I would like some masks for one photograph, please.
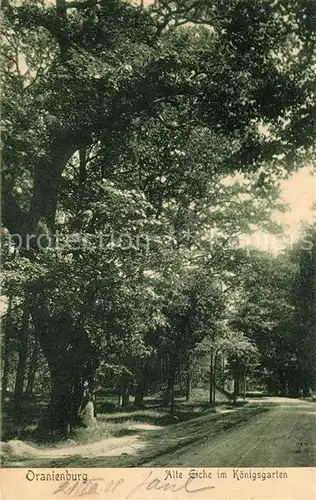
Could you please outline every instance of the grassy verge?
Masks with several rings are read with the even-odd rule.
[[[77,444],[85,444],[90,443],[111,437],[117,437],[132,434],[131,427],[136,424],[144,424],[156,426],[167,426],[179,422],[184,422],[202,415],[207,412],[213,412],[208,403],[208,391],[204,388],[195,388],[189,403],[184,401],[184,397],[178,394],[176,400],[176,410],[172,416],[168,408],[162,406],[160,394],[145,398],[145,410],[134,409],[132,398],[129,408],[116,407],[117,397],[109,395],[105,396],[99,396],[97,400],[97,425],[89,429],[77,429],[65,438],[61,436],[54,438],[39,434],[37,430],[37,423],[40,419],[47,403],[36,396],[32,400],[24,401],[20,413],[16,412],[11,401],[4,403],[2,410],[2,440],[18,439],[33,445],[62,446],[66,443]],[[219,392],[217,397],[219,405],[226,404],[227,398]]]
[[[75,456],[71,456],[47,462],[41,461],[37,463],[33,463],[33,466],[50,467],[139,467],[156,466],[155,461],[168,463],[168,455],[182,448],[216,438],[224,433],[231,432],[238,427],[244,424],[261,413],[267,411],[267,407],[262,406],[254,407],[248,407],[246,406],[230,413],[216,414],[207,412],[202,416],[183,423],[172,424],[161,430],[146,432],[136,431],[140,441],[144,441],[144,447],[139,453],[131,455],[125,454],[114,456],[103,456],[86,458]]]
[[[128,409],[120,408],[115,408],[114,411],[107,413],[98,413],[97,418],[97,426],[89,429],[77,429],[71,433],[70,439],[78,443],[83,444],[91,443],[97,441],[110,437],[118,437],[135,433],[132,428],[140,424],[145,424],[154,426],[165,427],[175,424],[189,421],[203,415],[216,413],[216,408],[210,407],[208,400],[208,390],[203,388],[197,388],[192,391],[190,402],[185,401],[184,397],[178,396],[176,399],[175,413],[171,414],[169,409],[161,406],[161,400],[158,394],[144,399],[146,408],[142,410],[134,409],[131,405]],[[218,407],[232,408],[226,396],[218,391],[217,397],[218,403]],[[102,408],[102,404],[112,402],[111,398],[107,397],[98,401],[98,406]]]
[[[67,439],[78,444],[87,444],[111,437],[119,437],[128,435],[138,433],[137,426],[146,425],[156,427],[167,427],[176,423],[180,423],[189,421],[202,415],[216,413],[216,408],[210,408],[209,405],[204,406],[202,405],[193,407],[189,406],[181,406],[179,405],[173,415],[167,408],[151,408],[140,410],[119,411],[115,413],[105,414],[97,414],[96,426],[87,429],[83,428],[75,429]]]

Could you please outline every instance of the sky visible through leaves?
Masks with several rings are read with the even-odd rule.
[[[242,244],[249,245],[274,253],[278,253],[283,248],[289,244],[294,243],[299,237],[300,231],[302,224],[311,223],[315,220],[316,216],[315,208],[313,211],[316,204],[316,166],[307,166],[291,175],[288,179],[281,181],[280,185],[281,189],[281,199],[288,205],[288,209],[285,213],[275,212],[273,219],[284,226],[284,234],[279,236],[258,231],[254,231],[254,234],[248,235],[241,239]],[[152,4],[154,0],[143,0],[143,6],[145,7]],[[56,0],[45,0],[46,5],[54,5]],[[20,64],[20,69],[23,74],[25,62],[21,59]],[[142,0],[130,0],[135,4],[140,4]]]
[[[312,223],[316,216],[313,206],[316,202],[316,172],[315,167],[306,167],[293,174],[287,179],[280,182],[281,190],[281,197],[288,206],[288,210],[283,213],[276,211],[273,218],[284,226],[284,235],[279,238],[271,234],[267,234],[260,231],[255,232],[252,236],[247,236],[244,242],[274,253],[278,253],[283,245],[282,239],[284,244],[293,243],[298,239],[302,224],[307,223]]]

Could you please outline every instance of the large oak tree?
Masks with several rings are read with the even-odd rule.
[[[180,143],[205,134],[212,138],[218,162],[210,161],[207,148],[202,152],[199,166],[170,158],[168,147],[155,151],[156,161],[163,166],[161,175],[170,177],[170,191],[166,190],[163,196],[180,199],[189,193],[192,198],[203,198],[203,180],[216,171],[224,175],[239,170],[247,172],[268,164],[278,174],[280,167],[290,169],[297,167],[313,153],[315,117],[315,40],[316,9],[313,2],[293,0],[266,1],[234,0],[154,2],[146,8],[118,0],[56,1],[56,5],[31,0],[23,3],[6,1],[3,5],[6,32],[4,36],[5,86],[3,113],[4,126],[3,171],[3,223],[10,233],[19,233],[25,247],[28,234],[54,233],[62,194],[63,174],[76,155],[96,154],[102,157],[98,165],[81,162],[81,185],[84,186],[88,168],[101,170],[100,175],[105,179],[115,171],[121,182],[126,182],[126,172],[117,171],[116,166],[127,151],[139,153],[133,142],[133,132],[149,122],[153,132],[170,131]],[[89,395],[88,387],[98,364],[98,357],[84,318],[61,312],[54,305],[57,298],[51,292],[51,281],[40,277],[28,283],[27,294],[36,335],[49,365],[53,383],[50,422],[52,430],[78,424],[78,412]],[[155,220],[161,199],[157,196],[155,168],[144,155],[137,164],[137,174],[148,178],[143,190],[155,210],[147,216]],[[25,258],[35,261],[39,248],[25,249]],[[134,183],[136,171],[131,170],[130,179]]]

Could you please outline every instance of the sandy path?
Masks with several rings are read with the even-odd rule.
[[[214,466],[231,467],[267,467],[280,466],[287,467],[316,465],[316,405],[298,400],[288,400],[268,397],[264,403],[275,403],[279,405],[267,412],[258,415],[248,422],[221,435],[214,439],[209,439],[202,443],[193,444],[168,455],[163,455],[143,466],[162,466],[167,463],[171,466],[177,466],[188,467],[193,466],[210,467]]]
[[[219,419],[214,420],[214,415],[208,415],[185,423],[172,426],[166,430],[146,424],[136,424],[132,427],[136,433],[128,436],[106,439],[91,444],[62,447],[36,448],[16,440],[3,444],[3,451],[7,462],[14,466],[24,466],[28,463],[37,466],[57,466],[56,463],[71,466],[106,466],[110,467],[129,466],[139,463],[144,467],[276,467],[316,466],[316,404],[307,402],[283,398],[258,398],[254,404],[254,408],[262,404],[270,410],[250,415],[251,407],[238,410],[238,419],[230,418],[229,413],[218,414]],[[155,430],[153,441],[145,431]],[[242,414],[251,416],[243,419]],[[181,447],[176,444],[185,441]],[[148,460],[143,460],[147,453]],[[149,441],[144,439],[148,435]]]
[[[124,453],[132,454],[139,450],[143,445],[137,441],[139,436],[135,436],[131,437],[109,438],[98,442],[85,445],[79,445],[70,447],[58,448],[59,447],[46,449],[44,448],[36,448],[18,440],[13,440],[3,444],[2,448],[4,453],[17,458],[28,458],[32,457],[41,458],[53,458],[55,459],[70,456],[92,457],[101,456],[112,456]]]
[[[40,447],[34,447],[18,440],[13,440],[1,444],[2,453],[6,456],[18,458],[52,458],[56,459],[64,457],[75,456],[80,456],[84,458],[106,456],[116,456],[124,454],[132,455],[144,447],[144,442],[139,440],[139,435],[109,438],[96,442],[87,444],[61,447],[52,447],[48,448]],[[144,424],[134,424],[131,429],[140,431],[157,430],[163,429],[161,427]]]

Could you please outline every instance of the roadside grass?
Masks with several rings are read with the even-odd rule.
[[[192,390],[190,401],[186,402],[184,397],[178,391],[175,403],[175,410],[171,414],[170,409],[162,406],[160,394],[154,394],[144,399],[145,408],[141,410],[133,408],[131,399],[131,405],[126,408],[117,408],[107,413],[97,413],[97,426],[87,429],[81,428],[73,431],[70,438],[81,444],[89,443],[109,437],[116,437],[133,434],[140,431],[132,428],[138,424],[145,424],[153,426],[166,427],[178,423],[186,422],[206,414],[216,413],[216,406],[212,408],[208,402],[208,392],[207,388],[201,387]],[[216,392],[218,406],[233,408],[226,396],[219,391]],[[114,398],[110,396],[106,396],[102,398],[99,398],[97,407],[102,408],[102,405],[114,402]]]
[[[25,403],[25,407],[28,411],[19,416],[12,413],[13,406],[7,403],[2,415],[3,422],[13,430],[19,426],[23,431],[20,435],[12,437],[9,433],[4,441],[16,438],[36,448],[69,448],[69,455],[62,458],[45,458],[13,455],[4,456],[3,466],[18,467],[122,467],[151,467],[164,466],[168,461],[168,457],[178,453],[184,448],[201,444],[210,440],[214,442],[225,433],[230,433],[258,415],[274,408],[276,403],[249,397],[244,400],[239,399],[236,405],[218,390],[216,407],[211,407],[208,402],[208,389],[198,388],[193,391],[190,401],[186,402],[184,397],[178,392],[174,411],[171,415],[170,409],[162,406],[160,394],[145,398],[145,408],[140,410],[132,406],[121,408],[114,405],[114,399],[105,395],[98,399],[96,425],[90,428],[75,429],[69,435],[51,439],[46,436],[39,436],[35,429],[25,430],[24,424],[29,424],[44,408],[46,402],[39,400]],[[110,438],[134,436],[138,443],[145,445],[140,452],[120,453],[115,456],[101,456],[97,454],[92,457],[75,456],[70,448],[79,445],[91,445]],[[110,411],[104,413],[104,403],[112,403]]]
[[[133,408],[132,404],[127,408],[118,408],[108,413],[97,413],[96,427],[75,429],[69,437],[79,444],[86,444],[110,437],[118,437],[138,433],[139,429],[132,428],[144,424],[155,427],[166,427],[178,423],[186,422],[205,414],[216,413],[216,407],[211,407],[207,401],[207,391],[200,389],[193,390],[192,398],[187,403],[183,397],[176,398],[175,410],[172,415],[169,408],[161,406],[161,400],[158,394],[145,398],[145,408],[140,410]],[[106,397],[106,403],[110,403],[110,398]],[[102,399],[97,406],[102,406]]]
[[[268,411],[268,408],[263,406],[253,407],[244,406],[231,413],[219,414],[207,412],[203,415],[186,422],[185,424],[181,422],[167,426],[163,430],[143,431],[137,431],[138,439],[144,442],[145,447],[138,454],[122,454],[115,456],[100,456],[85,458],[76,456],[70,456],[48,462],[41,463],[37,466],[48,467],[144,467],[166,466],[168,462],[168,455],[193,444],[203,443],[207,441],[211,438],[215,439],[224,433],[231,432],[235,429],[263,412]],[[163,465],[159,464],[162,460]]]
[[[102,421],[98,419],[93,427],[85,428],[79,428],[72,430],[68,436],[64,439],[59,442],[60,446],[71,445],[84,444],[88,444],[100,441],[108,438],[115,437],[119,437],[134,434],[135,432],[131,427],[131,421],[128,420],[122,423],[114,423],[110,422]]]
[[[78,467],[125,467],[144,466],[151,463],[160,457],[194,443],[200,442],[232,430],[268,408],[264,405],[252,405],[245,401],[239,401],[235,407],[225,396],[218,395],[218,403],[216,407],[211,407],[208,402],[208,391],[200,388],[192,392],[192,397],[188,403],[181,395],[176,399],[175,412],[171,414],[170,409],[162,406],[159,394],[145,399],[145,408],[141,410],[132,408],[115,408],[110,412],[97,414],[96,425],[90,428],[81,428],[73,430],[67,437],[61,437],[50,440],[46,437],[40,438],[35,431],[17,438],[36,448],[63,448],[96,443],[108,438],[129,436],[135,435],[140,443],[144,442],[144,448],[137,454],[121,454],[117,456],[98,456],[87,458],[70,454],[66,457],[53,459],[34,457],[30,458],[6,457],[5,466],[59,467],[69,466]],[[107,403],[109,398],[105,397]]]
[[[186,402],[178,389],[175,404],[175,409],[172,415],[169,408],[162,406],[161,394],[155,394],[145,398],[145,408],[141,410],[133,408],[133,398],[131,398],[130,405],[124,408],[117,406],[117,397],[110,394],[97,397],[97,411],[96,425],[90,428],[82,428],[76,429],[66,436],[57,436],[53,438],[39,433],[37,429],[37,424],[47,403],[38,397],[24,402],[21,412],[17,414],[14,410],[13,405],[10,401],[3,405],[2,412],[2,440],[18,439],[34,446],[60,446],[91,443],[111,437],[117,437],[134,434],[136,430],[132,427],[142,424],[153,426],[165,427],[175,424],[189,421],[205,414],[216,413],[216,407],[211,407],[208,402],[208,389],[200,386],[192,391],[190,401]],[[234,408],[223,393],[217,390],[217,407]]]

